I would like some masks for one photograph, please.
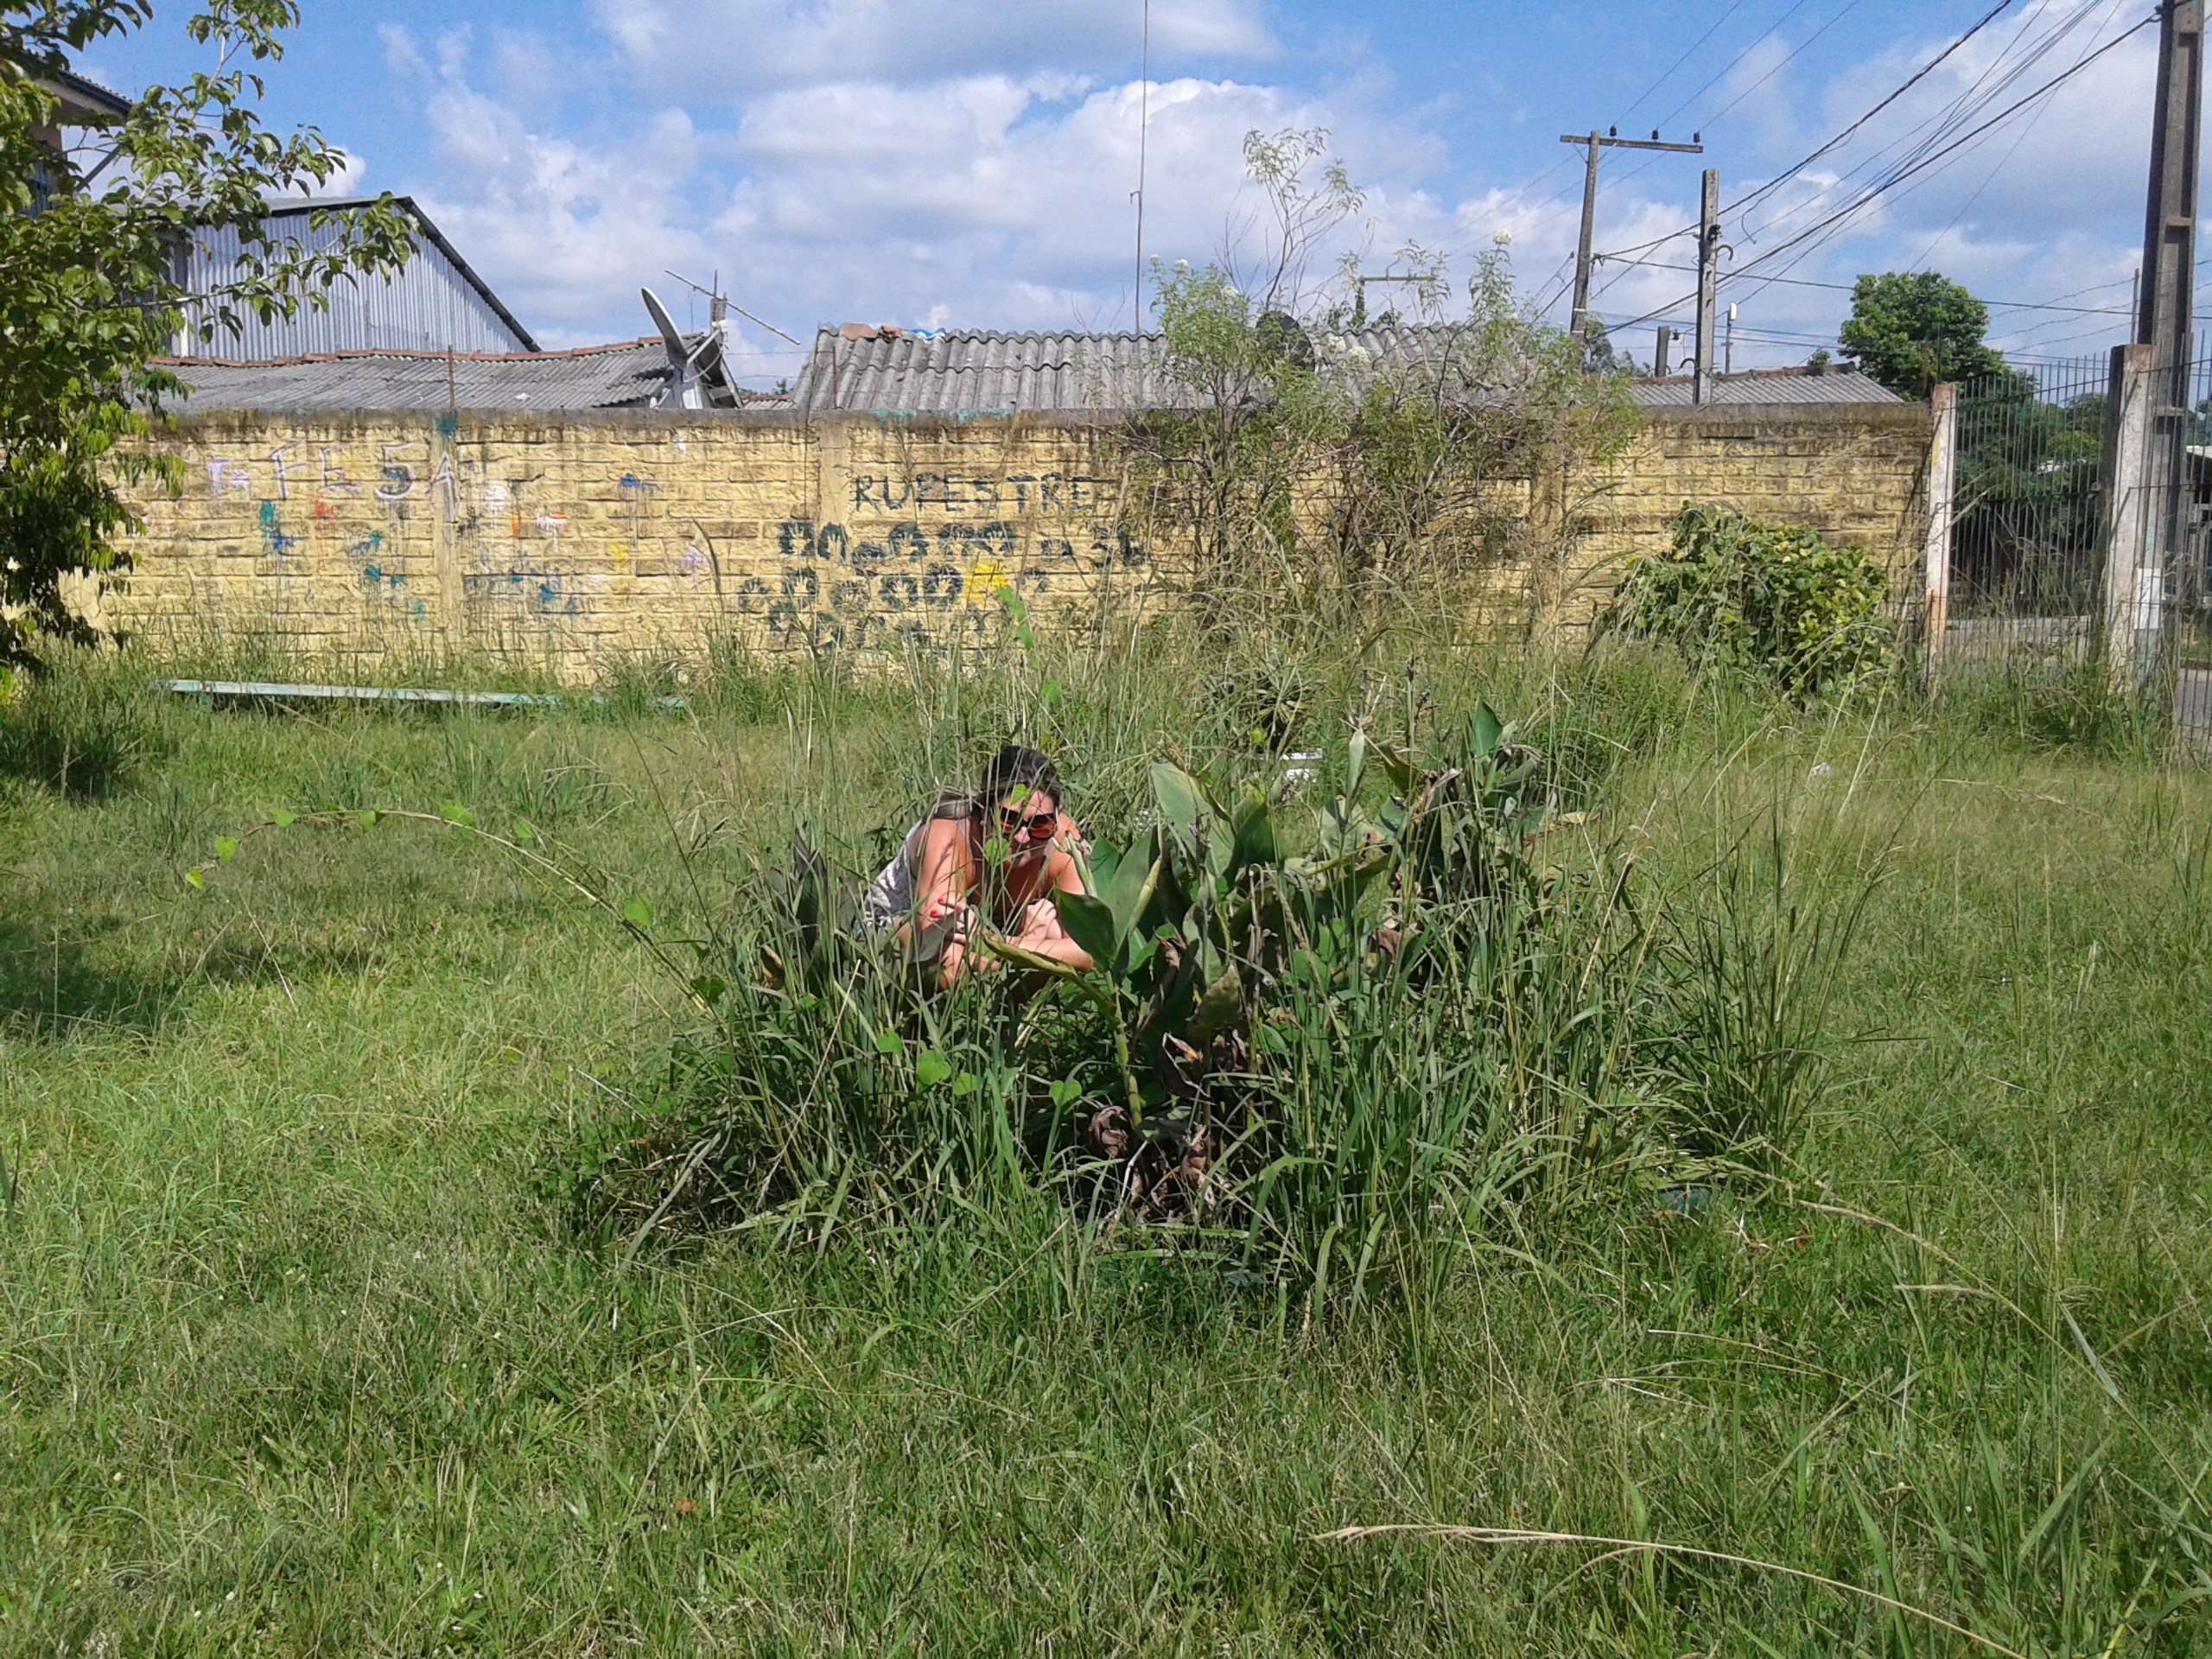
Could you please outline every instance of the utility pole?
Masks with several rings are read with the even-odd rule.
[[[1601,137],[1594,129],[1586,135],[1560,135],[1560,143],[1586,147],[1586,175],[1569,333],[1579,341],[1583,340],[1587,320],[1599,153],[1605,148],[1702,154],[1701,134],[1694,134],[1694,143],[1686,144],[1660,142],[1656,129],[1649,140],[1623,139],[1615,127]]]
[[[2136,558],[2134,626],[2138,675],[2148,667],[2162,626],[2166,567],[2184,544],[2187,519],[2185,496],[2188,384],[2194,343],[2193,301],[2203,47],[2203,0],[2166,0],[2159,6],[2160,41],[2135,342],[2149,348],[2155,385],[2144,488],[2151,491],[2141,547],[2113,547],[2112,558]]]
[[[1702,175],[1693,388],[1693,404],[1702,404],[1708,401],[1712,375],[1717,280],[1717,263],[1720,245],[1719,175],[1717,169],[1707,168]]]
[[[1669,325],[1662,323],[1656,326],[1653,373],[1655,378],[1666,378],[1669,372],[1673,330]]]

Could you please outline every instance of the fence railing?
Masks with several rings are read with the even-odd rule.
[[[2173,700],[2177,726],[2212,734],[2212,711],[2199,712],[2212,687],[2212,351],[2202,343],[2188,363],[2157,365],[2146,347],[2008,368],[1962,386],[1937,404],[1939,454],[1931,478],[1951,482],[1947,512],[1938,504],[1929,543],[1929,659],[1941,668],[1994,664],[2034,671],[2101,664],[2117,688]]]

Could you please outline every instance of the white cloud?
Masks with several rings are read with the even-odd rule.
[[[761,88],[858,81],[920,86],[961,77],[985,66],[1015,76],[1050,67],[1081,71],[1116,54],[1134,56],[1139,47],[1140,10],[1125,0],[596,0],[595,15],[650,94],[728,99]],[[1149,15],[1155,60],[1262,58],[1274,49],[1255,0],[1156,0]]]
[[[441,40],[435,72],[411,41],[386,31],[386,47],[395,63],[427,85],[424,111],[436,159],[436,181],[417,193],[433,218],[542,340],[556,346],[609,338],[609,325],[627,312],[617,336],[643,333],[647,326],[635,289],[670,264],[697,264],[707,251],[682,198],[696,165],[698,145],[690,118],[680,109],[664,110],[601,145],[540,131],[508,105],[478,91],[467,80],[467,38],[451,35]]]
[[[1074,0],[1054,7],[950,0],[594,0],[599,36],[575,41],[524,30],[452,31],[426,46],[397,27],[382,30],[387,62],[421,98],[435,165],[420,196],[504,296],[551,344],[628,336],[645,327],[635,290],[670,265],[702,279],[715,270],[735,299],[804,338],[815,325],[848,320],[999,327],[1128,327],[1135,273],[1134,232],[1140,101],[1149,102],[1146,251],[1201,261],[1218,257],[1252,219],[1239,148],[1247,130],[1322,125],[1370,194],[1361,222],[1339,228],[1319,265],[1344,245],[1364,244],[1374,268],[1408,237],[1452,253],[1459,272],[1504,229],[1524,286],[1563,305],[1575,238],[1579,177],[1550,199],[1450,179],[1438,110],[1402,107],[1374,68],[1346,59],[1326,86],[1273,83],[1258,70],[1277,54],[1255,0],[1154,0],[1154,62],[1172,67],[1143,94],[1128,74],[1137,12],[1122,0]],[[1955,103],[1993,111],[2133,20],[2112,0],[2044,60],[2022,69],[2011,36],[1976,38],[1857,137],[1728,223],[1733,266],[1819,284],[1922,259],[1987,294],[2032,299],[2124,278],[2133,264],[2125,203],[2139,200],[2151,41],[2144,35],[2105,56],[2055,97],[1942,167],[1870,204],[1802,264],[1765,255],[1846,205]],[[1707,137],[1729,200],[1759,184],[1741,157],[1777,167],[1847,124],[1925,61],[1936,44],[1903,45],[1803,90],[1814,60],[1771,41],[1738,64],[1710,106],[1741,102]],[[1693,245],[1699,160],[1608,156],[1599,203],[1598,246],[1636,252],[1598,269],[1595,303],[1641,356],[1650,352],[1649,318],[1687,315]],[[1738,364],[1801,359],[1849,305],[1837,289],[1738,282],[1724,289],[1745,310]],[[2044,326],[2051,319],[1999,310],[1999,330]]]

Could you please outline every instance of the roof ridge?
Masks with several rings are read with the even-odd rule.
[[[663,346],[661,337],[657,334],[599,345],[535,352],[483,353],[401,347],[359,348],[271,358],[236,359],[207,356],[164,356],[149,359],[157,365],[241,368],[262,368],[299,365],[364,359],[415,359],[434,362],[524,362],[588,356]]]

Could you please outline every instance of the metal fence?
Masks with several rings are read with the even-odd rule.
[[[2202,340],[2189,363],[2154,366],[2143,350],[2012,367],[1960,388],[1952,420],[1948,537],[1939,529],[1929,558],[1948,557],[1941,638],[1930,639],[1931,654],[1947,665],[1999,664],[2036,673],[2101,663],[2116,686],[2171,702],[2177,734],[2193,744],[2212,741],[2212,352]]]
[[[1963,386],[1957,399],[1951,523],[1948,621],[1943,652],[1954,662],[2082,661],[2094,643],[2101,579],[2101,528],[2109,507],[2106,442],[2109,354],[2003,371]]]

